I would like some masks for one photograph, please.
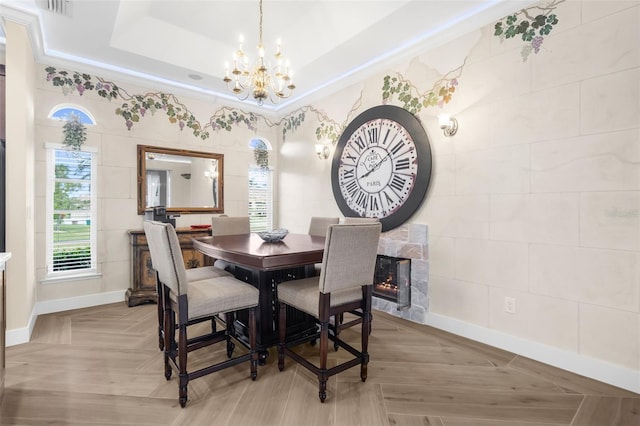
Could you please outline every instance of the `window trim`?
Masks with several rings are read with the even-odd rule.
[[[101,276],[98,270],[97,247],[97,231],[98,227],[97,218],[97,158],[98,150],[93,147],[82,147],[81,152],[85,152],[91,154],[91,178],[90,182],[91,190],[90,200],[91,204],[90,219],[91,226],[90,231],[91,267],[87,268],[72,270],[52,271],[52,261],[53,257],[50,251],[53,246],[53,200],[55,184],[55,151],[60,150],[70,151],[67,147],[61,144],[55,143],[45,143],[44,146],[46,150],[46,183],[45,206],[46,215],[45,226],[45,278],[40,282],[45,282],[49,283],[74,280],[89,279]]]

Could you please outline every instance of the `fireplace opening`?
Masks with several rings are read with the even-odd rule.
[[[374,279],[373,292],[373,296],[397,303],[397,310],[404,310],[411,307],[411,260],[406,258],[401,258],[383,255],[378,255],[377,258]]]

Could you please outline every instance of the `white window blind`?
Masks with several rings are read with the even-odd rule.
[[[96,267],[96,175],[95,152],[78,151],[48,147],[47,176],[47,271],[49,276],[72,275],[80,273],[94,272]]]
[[[248,212],[250,220],[251,232],[272,230],[273,223],[272,202],[272,173],[270,169],[256,168],[250,168],[248,177],[249,185],[249,205]]]

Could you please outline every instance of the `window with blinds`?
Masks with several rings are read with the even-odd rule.
[[[250,168],[248,176],[249,188],[249,200],[248,213],[250,220],[251,231],[254,232],[272,230],[273,226],[272,199],[272,174],[271,170],[262,168]]]
[[[48,146],[47,169],[47,271],[50,276],[69,275],[81,273],[94,272],[96,268],[96,175],[95,152],[78,151]]]

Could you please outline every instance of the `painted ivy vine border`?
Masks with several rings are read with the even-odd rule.
[[[60,87],[65,96],[75,92],[81,96],[88,91],[94,91],[101,97],[107,100],[123,100],[122,104],[115,109],[115,114],[122,117],[128,130],[131,130],[135,123],[139,122],[148,114],[154,115],[159,111],[165,112],[170,122],[179,126],[181,131],[186,127],[192,131],[193,135],[206,141],[210,136],[210,131],[231,131],[233,127],[242,125],[251,130],[256,130],[258,120],[262,119],[270,127],[284,123],[283,136],[300,126],[304,120],[306,111],[313,111],[322,119],[329,121],[327,115],[311,107],[305,107],[277,123],[272,122],[261,115],[233,108],[225,107],[220,108],[212,115],[204,126],[196,119],[194,115],[175,95],[162,92],[150,92],[143,94],[131,95],[124,89],[113,82],[88,74],[74,71],[60,70],[50,66],[45,68],[47,81],[55,87]]]
[[[554,12],[558,6],[567,0],[553,0],[545,5],[538,5],[527,8],[503,18],[495,24],[494,29],[495,29],[494,36],[499,37],[502,43],[506,39],[515,38],[519,36],[525,44],[522,48],[521,53],[523,62],[527,60],[531,53],[537,54],[540,50],[544,40],[544,37],[550,34],[554,27],[559,21],[557,16]]]
[[[263,120],[268,127],[282,126],[283,142],[289,133],[298,129],[304,122],[309,114],[315,115],[319,123],[315,132],[317,141],[328,140],[334,145],[352,117],[361,107],[363,96],[361,92],[342,124],[331,118],[324,112],[312,106],[303,106],[275,122],[262,115],[229,107],[222,107],[215,111],[204,126],[197,120],[192,112],[175,95],[162,92],[148,92],[144,94],[131,95],[123,88],[110,81],[83,73],[59,70],[52,66],[44,68],[47,73],[46,80],[56,87],[60,87],[65,95],[76,92],[81,96],[87,91],[94,91],[101,97],[110,101],[119,99],[125,102],[115,109],[115,114],[122,117],[128,130],[138,123],[148,114],[154,115],[160,111],[166,114],[170,122],[179,126],[181,130],[190,129],[195,136],[205,140],[211,136],[210,131],[231,131],[235,127],[244,126],[249,130],[257,131],[259,120]],[[437,80],[429,91],[422,93],[408,80],[398,73],[395,77],[385,76],[383,87],[383,103],[388,103],[395,94],[404,108],[416,115],[424,107],[442,105],[450,101],[463,68],[464,64]]]
[[[316,131],[317,140],[328,139],[334,144],[347,123],[339,123],[332,119],[325,113],[311,106],[304,106],[289,114],[279,121],[274,122],[259,114],[228,107],[222,107],[215,111],[204,126],[197,120],[192,112],[175,95],[162,92],[150,92],[143,94],[130,95],[125,89],[110,81],[84,73],[62,70],[50,66],[45,68],[47,81],[55,87],[60,87],[65,96],[75,92],[81,96],[88,91],[94,91],[101,97],[107,100],[123,100],[122,104],[115,109],[115,114],[122,117],[128,130],[138,123],[148,114],[154,115],[160,110],[167,115],[169,122],[179,125],[181,131],[186,127],[192,131],[193,135],[206,141],[210,136],[210,131],[231,131],[233,127],[244,126],[249,130],[256,130],[260,119],[269,127],[282,126],[284,141],[289,132],[293,132],[302,125],[309,113],[315,114],[320,124]],[[348,115],[347,121],[354,110],[360,106],[362,94]]]
[[[395,76],[386,75],[383,80],[382,95],[383,104],[387,104],[395,96],[403,108],[416,116],[422,108],[438,106],[440,108],[451,100],[458,84],[458,79],[462,73],[463,68],[466,62],[466,57],[465,62],[457,68],[448,72],[445,76],[437,80],[429,90],[422,92],[410,81],[397,72]]]

